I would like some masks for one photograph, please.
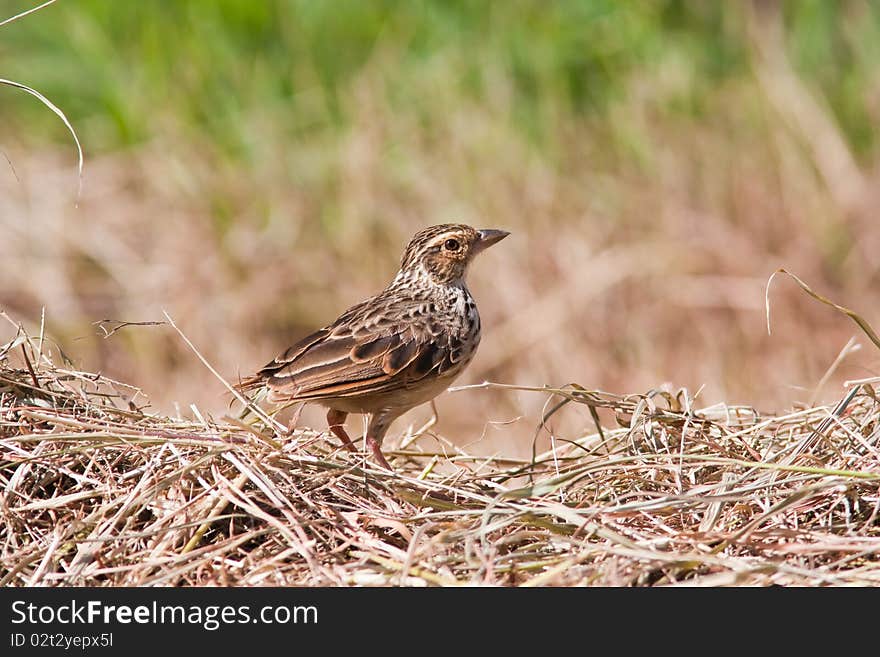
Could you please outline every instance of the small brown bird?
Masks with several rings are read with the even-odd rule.
[[[380,449],[384,436],[393,421],[408,410],[441,394],[470,362],[480,341],[481,327],[477,306],[465,282],[468,266],[476,255],[508,235],[508,231],[489,229],[478,230],[463,224],[443,224],[426,228],[416,233],[405,249],[398,273],[384,291],[346,310],[336,321],[299,341],[239,386],[245,390],[267,385],[269,402],[317,402],[329,408],[327,419],[331,431],[352,451],[357,451],[342,425],[349,413],[369,414],[366,443],[381,466],[391,470]]]

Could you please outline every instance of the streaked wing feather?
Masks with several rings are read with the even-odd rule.
[[[350,365],[350,352],[358,345],[352,336],[337,337],[329,336],[310,346],[274,374],[276,378],[292,377],[299,378],[310,376],[310,372],[333,371],[341,365]]]
[[[395,348],[401,340],[397,334],[383,336],[357,344],[351,351],[351,359],[355,362],[363,362],[382,357],[391,349]]]
[[[411,339],[408,341],[402,342],[397,346],[384,355],[381,362],[383,371],[389,375],[393,376],[399,373],[417,358],[421,350],[426,346],[430,344],[416,339]]]
[[[425,302],[404,299],[383,306],[381,296],[351,307],[331,325],[308,336],[289,349],[259,373],[265,377],[274,397],[295,400],[313,400],[388,392],[409,387],[433,371],[442,374],[457,369],[455,347],[439,330],[432,330],[436,322],[431,316],[407,313],[414,303],[422,306]],[[408,316],[409,321],[401,322],[399,318]],[[377,306],[385,311],[377,314]]]
[[[409,367],[408,375],[411,380],[418,380],[424,378],[433,370],[439,366],[445,355],[445,350],[435,343],[431,342],[425,344],[418,356]]]
[[[382,392],[397,388],[391,381],[392,377],[382,374],[382,375],[357,381],[346,381],[309,390],[301,391],[289,399],[306,401],[345,397]]]
[[[311,346],[325,338],[329,333],[329,329],[325,328],[314,332],[300,340],[257,372],[257,376],[264,377],[268,377],[273,375],[280,370],[293,361]]]
[[[439,366],[447,356],[446,351],[434,342],[418,340],[401,341],[396,333],[388,342],[373,339],[367,343],[352,344],[353,337],[328,339],[328,343],[333,345],[332,351],[323,347],[323,343],[307,349],[299,358],[288,364],[268,379],[269,387],[275,391],[275,397],[289,395],[289,399],[308,400],[385,392],[407,388]],[[352,357],[362,344],[380,344],[395,344],[395,347],[368,360]],[[331,353],[338,357],[334,360],[328,358]]]

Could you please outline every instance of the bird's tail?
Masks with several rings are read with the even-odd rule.
[[[254,375],[241,380],[236,384],[232,386],[238,393],[246,394],[252,391],[260,388],[265,385],[265,378],[259,375]]]

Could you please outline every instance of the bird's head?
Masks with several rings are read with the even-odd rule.
[[[507,231],[492,229],[475,229],[465,224],[442,224],[425,228],[415,234],[404,251],[401,263],[401,274],[407,276],[428,276],[433,283],[446,285],[455,284],[464,279],[469,264],[477,254],[509,235]]]

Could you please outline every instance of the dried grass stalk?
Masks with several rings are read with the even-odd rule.
[[[565,403],[585,404],[616,422],[527,461],[429,453],[415,441],[393,455],[399,471],[393,475],[339,449],[326,435],[302,428],[289,437],[260,417],[188,420],[144,413],[139,390],[98,375],[56,365],[42,340],[19,332],[0,352],[0,583],[11,586],[228,585],[696,585],[880,585],[880,407],[877,389],[861,382],[839,403],[764,417],[751,408],[718,405],[696,410],[687,390],[620,396],[575,387],[534,389]]]

